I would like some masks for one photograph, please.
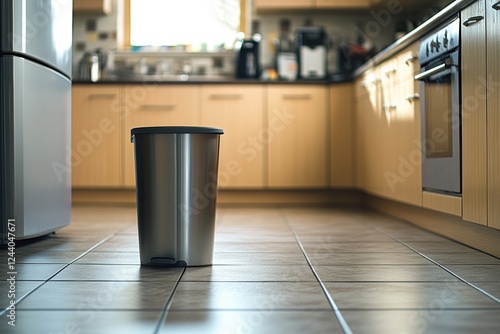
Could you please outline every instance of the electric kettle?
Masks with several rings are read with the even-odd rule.
[[[99,81],[101,78],[103,70],[106,64],[106,55],[101,48],[85,52],[81,59],[79,63],[79,78],[82,80],[87,80],[93,82]]]

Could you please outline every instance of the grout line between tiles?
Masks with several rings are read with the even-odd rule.
[[[317,280],[327,299],[332,308],[337,319],[342,329],[345,334],[353,334],[353,333],[342,314],[341,314],[340,310],[331,296],[328,291],[326,287],[320,278],[313,266],[311,261],[308,256],[301,242],[292,225],[291,225],[285,212],[281,208],[281,214],[283,215],[285,222],[288,227],[292,232],[307,262],[313,274]]]
[[[490,298],[491,299],[500,304],[500,299],[496,297],[472,283],[462,277],[438,262],[409,245],[405,242],[389,234],[375,226],[365,225],[370,228],[378,231],[398,242],[419,255],[423,257],[432,263],[436,265],[450,274],[464,283]]]
[[[162,328],[165,321],[171,305],[175,294],[182,279],[186,271],[187,266],[184,266],[184,268],[175,285],[166,303],[159,320],[154,332],[154,334],[157,334],[161,329]]]
[[[15,307],[20,302],[39,289],[57,275],[62,271],[75,262],[91,252],[91,251],[112,238],[129,226],[127,225],[98,242],[78,256],[66,264],[46,279],[39,285],[21,297],[21,298],[17,299],[14,305]],[[4,315],[9,312],[9,308],[7,307],[0,313],[0,317]]]

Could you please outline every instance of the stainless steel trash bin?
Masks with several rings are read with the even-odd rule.
[[[131,134],[135,152],[136,187],[139,243],[141,265],[154,266],[204,266],[212,264],[214,241],[220,135],[224,134],[222,129],[203,127],[168,127],[145,127],[132,129]]]

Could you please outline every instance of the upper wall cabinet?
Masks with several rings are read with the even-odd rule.
[[[74,0],[73,4],[74,8],[73,8],[75,13],[97,14],[104,15],[110,14],[112,10],[112,0]]]
[[[373,0],[255,0],[255,6],[258,11],[273,10],[316,9],[343,9],[366,8],[370,6]]]

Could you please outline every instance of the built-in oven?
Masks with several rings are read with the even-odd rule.
[[[420,80],[421,115],[422,133],[422,177],[423,189],[429,191],[457,195],[461,195],[461,136],[460,51],[460,20],[457,16],[421,40],[419,58],[421,72],[415,76],[415,80]]]

